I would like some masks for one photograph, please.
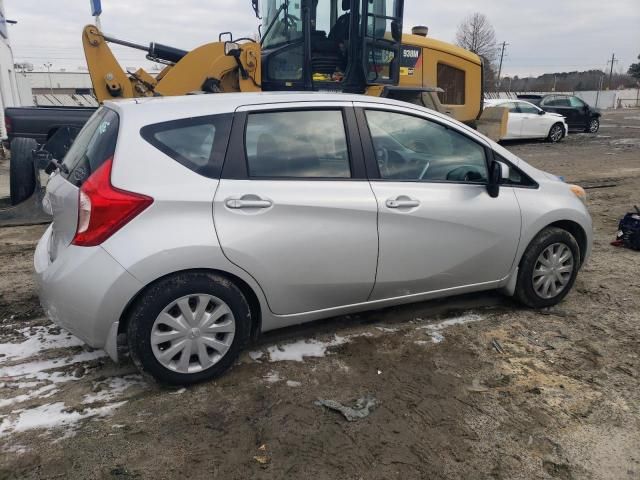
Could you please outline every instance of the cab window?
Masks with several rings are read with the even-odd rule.
[[[395,112],[376,110],[366,110],[366,116],[381,178],[402,181],[422,181],[486,183],[488,177],[487,173],[486,156],[484,147],[464,135],[442,125],[420,117]]]
[[[438,63],[437,68],[437,86],[444,90],[440,94],[440,103],[447,105],[461,105],[465,104],[465,71],[443,63]]]

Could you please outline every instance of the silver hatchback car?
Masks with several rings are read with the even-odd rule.
[[[592,247],[592,227],[582,189],[536,169],[467,126],[429,110],[401,102],[356,95],[289,93],[285,94],[223,94],[108,102],[93,115],[48,183],[44,205],[55,218],[36,247],[35,267],[42,305],[51,320],[118,360],[118,339],[126,339],[136,366],[165,384],[187,384],[218,376],[230,367],[251,338],[264,331],[333,316],[474,291],[499,289],[534,308],[556,304],[567,294]]]

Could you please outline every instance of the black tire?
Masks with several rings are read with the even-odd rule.
[[[568,231],[555,227],[548,227],[542,231],[532,240],[524,254],[519,266],[518,277],[515,292],[515,298],[525,305],[534,308],[542,308],[554,305],[562,301],[571,289],[574,283],[581,264],[581,256],[579,247],[575,239]],[[533,281],[534,269],[539,257],[546,248],[557,243],[564,244],[570,249],[573,256],[573,269],[567,283],[561,291],[555,296],[551,298],[544,298],[537,294],[534,288]]]
[[[158,383],[168,385],[189,385],[218,377],[231,367],[250,339],[252,321],[250,308],[245,297],[236,285],[224,277],[208,272],[189,272],[172,275],[162,279],[148,287],[136,301],[130,313],[127,328],[128,343],[132,359],[143,375],[153,377]],[[217,297],[229,306],[235,321],[235,332],[229,349],[214,365],[195,373],[182,373],[171,370],[160,363],[154,354],[151,344],[151,334],[154,323],[159,314],[174,301],[182,297],[197,294],[208,294]]]
[[[560,123],[556,123],[551,127],[547,137],[547,141],[551,143],[556,143],[562,140],[566,133],[564,130],[564,126]]]
[[[28,138],[16,138],[11,141],[10,148],[10,199],[12,205],[16,205],[27,199],[34,193],[36,186],[36,173],[33,161],[33,151],[37,148],[37,144],[35,140]]]
[[[600,124],[599,119],[594,117],[589,120],[589,124],[587,126],[585,130],[585,132],[594,134],[598,132],[600,127]]]

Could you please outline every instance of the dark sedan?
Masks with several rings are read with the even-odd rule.
[[[529,94],[527,95],[518,95],[518,98],[523,99],[535,104],[546,111],[563,115],[570,130],[584,131],[590,133],[595,133],[599,130],[601,113],[598,109],[590,106],[578,97],[564,94],[559,94],[539,95]]]

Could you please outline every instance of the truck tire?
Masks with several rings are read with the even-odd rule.
[[[37,148],[37,144],[35,140],[28,138],[16,138],[11,141],[10,148],[10,199],[12,205],[16,205],[24,201],[32,195],[36,186],[36,174],[33,161],[33,151]]]

